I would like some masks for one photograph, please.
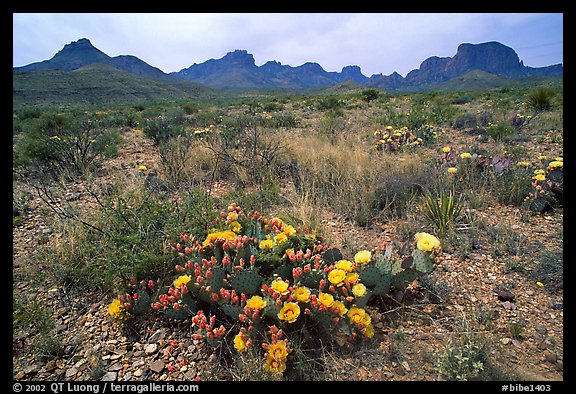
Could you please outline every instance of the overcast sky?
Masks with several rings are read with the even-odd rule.
[[[459,44],[497,41],[514,49],[526,66],[539,67],[563,62],[563,13],[299,13],[239,13],[157,14],[137,13],[133,14],[113,13],[14,13],[13,18],[13,67],[21,66],[49,59],[70,42],[87,37],[94,46],[110,56],[133,55],[167,73],[176,71],[210,59],[219,59],[235,49],[244,49],[253,55],[258,66],[272,59],[289,66],[298,66],[308,62],[317,62],[327,71],[340,71],[344,66],[359,65],[365,77],[375,74],[389,75],[395,71],[404,76],[410,71],[419,67],[421,62],[431,56],[454,57]]]

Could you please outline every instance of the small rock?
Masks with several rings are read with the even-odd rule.
[[[48,372],[52,372],[57,368],[57,364],[55,360],[50,360],[45,366],[45,371]]]
[[[165,338],[166,334],[166,329],[160,328],[162,329],[157,330],[154,334],[152,334],[148,340],[149,343],[155,343]]]
[[[500,341],[503,345],[508,345],[511,341],[511,339],[509,338],[501,338]]]
[[[552,363],[556,363],[557,361],[557,354],[548,350],[544,352],[544,355],[545,361]]]
[[[156,344],[150,344],[145,347],[145,353],[149,355],[153,354],[157,351],[158,347]]]
[[[24,378],[26,374],[22,371],[20,371],[15,375],[15,379],[19,380]]]
[[[112,365],[108,368],[108,372],[109,371],[113,372],[121,370],[123,367],[124,366],[120,363],[116,363]]]
[[[408,372],[410,372],[410,367],[408,363],[408,362],[405,361],[401,361],[400,363],[404,369]]]
[[[503,308],[509,310],[514,310],[516,309],[516,305],[515,304],[508,301],[503,301],[502,304]]]
[[[498,286],[494,289],[500,301],[514,301],[516,296],[511,292],[500,285],[501,286]]]
[[[159,373],[164,369],[165,365],[163,361],[161,360],[157,360],[150,363],[149,366],[151,370],[157,373]]]
[[[65,374],[65,377],[68,378],[75,376],[78,372],[77,368],[73,367],[69,369],[68,369]]]
[[[115,381],[117,376],[117,372],[107,372],[101,379],[101,381]]]
[[[142,369],[137,369],[134,373],[134,377],[141,377],[143,373]]]

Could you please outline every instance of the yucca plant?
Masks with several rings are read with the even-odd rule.
[[[436,229],[440,237],[443,237],[451,226],[458,220],[462,211],[464,201],[463,196],[461,193],[457,195],[453,188],[448,191],[442,190],[438,193],[425,192],[424,197],[424,206],[423,213],[425,216]]]
[[[551,89],[544,87],[540,87],[539,89],[533,92],[529,93],[526,99],[526,105],[527,107],[536,111],[541,111],[548,110],[552,108],[552,100],[554,93]]]

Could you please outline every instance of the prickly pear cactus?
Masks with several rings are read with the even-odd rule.
[[[293,267],[291,266],[293,265],[285,264],[276,268],[273,272],[273,278],[278,277],[292,281],[293,277],[292,272]]]
[[[384,295],[388,293],[390,289],[392,281],[392,276],[389,274],[382,274],[380,277],[379,281],[374,287],[371,291],[371,295],[377,296],[380,295]]]
[[[398,273],[392,277],[392,285],[396,288],[404,290],[408,284],[418,278],[420,275],[418,271],[414,269],[407,269]]]
[[[338,248],[331,248],[324,252],[324,253],[322,257],[324,261],[328,263],[328,264],[332,264],[338,261],[343,259],[343,256],[341,252]]]
[[[364,268],[359,274],[359,278],[361,283],[365,284],[367,286],[374,286],[378,284],[381,279],[381,274],[379,269],[375,265],[371,265]]]
[[[221,287],[225,287],[224,280],[226,276],[226,272],[221,268],[217,267],[213,267],[211,270],[211,274],[210,278],[206,279],[205,286],[201,286],[192,280],[187,284],[188,290],[194,294],[197,298],[205,302],[213,302],[209,294],[213,292],[218,293]],[[210,286],[210,292],[206,291],[206,286]]]
[[[434,268],[434,260],[430,256],[430,254],[419,249],[414,249],[412,255],[415,269],[425,274],[428,274],[432,272]]]
[[[258,274],[256,271],[250,270],[243,270],[236,273],[231,280],[230,284],[233,289],[239,294],[243,293],[248,296],[256,293],[259,289],[262,282],[262,278]]]
[[[195,303],[193,299],[189,293],[181,296],[180,304],[179,302],[180,307],[177,309],[173,307],[170,307],[164,310],[165,314],[170,317],[177,320],[184,320],[195,314],[197,312],[197,308]]]
[[[235,320],[239,320],[239,315],[244,313],[244,312],[243,308],[239,305],[234,304],[226,302],[221,302],[223,303],[219,303],[219,305],[224,313],[229,317]]]
[[[135,315],[141,315],[147,313],[151,311],[150,304],[151,302],[149,294],[145,290],[139,289],[133,295],[137,295],[137,299],[130,310],[131,313]]]

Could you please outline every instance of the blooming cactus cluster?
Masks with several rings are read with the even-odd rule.
[[[414,147],[426,144],[435,143],[443,131],[436,127],[426,124],[415,130],[411,130],[406,126],[396,129],[392,126],[388,126],[383,130],[379,129],[374,132],[373,135],[375,139],[375,148],[379,151],[398,151],[402,146]]]
[[[256,212],[247,213],[234,203],[221,212],[212,229],[202,240],[183,233],[172,245],[176,258],[175,268],[177,275],[168,287],[142,281],[142,288],[133,289],[131,298],[145,299],[148,295],[150,311],[164,314],[171,318],[192,321],[195,339],[203,339],[217,347],[226,336],[225,322],[231,320],[235,322],[229,330],[235,330],[234,347],[240,354],[249,349],[262,349],[265,370],[275,373],[283,373],[290,353],[290,335],[311,324],[335,335],[343,335],[351,341],[361,338],[372,338],[376,333],[366,306],[371,298],[387,293],[391,287],[403,288],[421,276],[431,272],[441,251],[440,242],[432,235],[419,232],[414,238],[412,256],[400,256],[391,244],[374,251],[360,250],[351,258],[342,255],[340,251],[325,244],[313,231],[288,224],[278,217],[266,218]]]

